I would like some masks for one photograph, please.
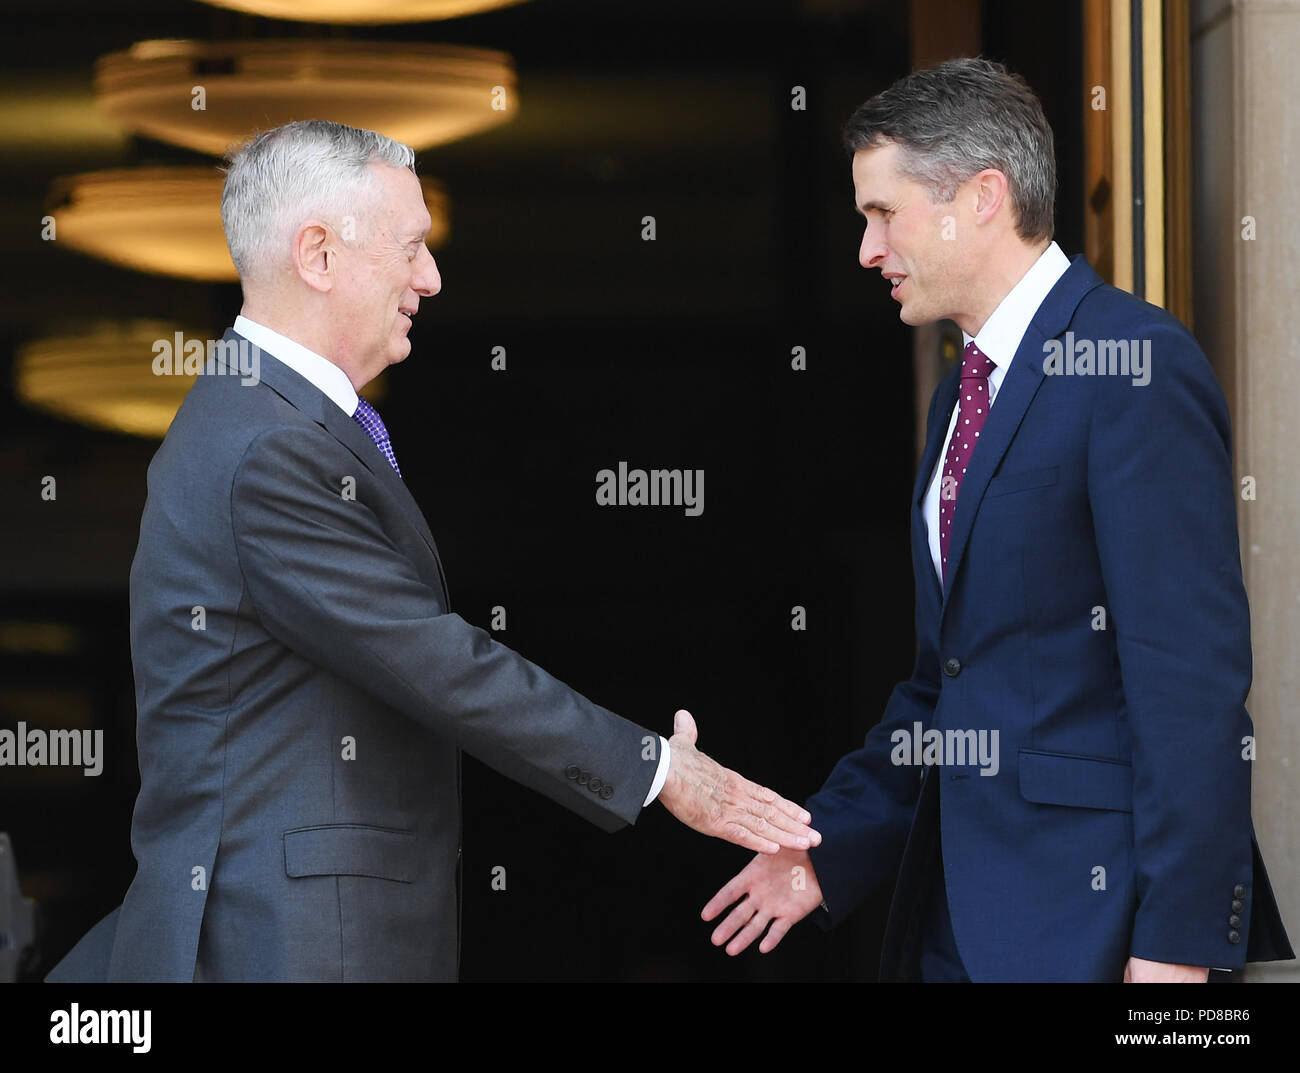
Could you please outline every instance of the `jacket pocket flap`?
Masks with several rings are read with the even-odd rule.
[[[1019,781],[1021,794],[1027,800],[1039,803],[1132,812],[1132,774],[1130,765],[1121,761],[1076,755],[1021,750],[1019,754]]]
[[[415,835],[411,832],[363,825],[325,825],[284,831],[283,837],[286,874],[291,877],[326,875],[348,875],[381,878],[407,883],[413,882],[417,871]]]
[[[990,480],[985,490],[985,498],[1057,484],[1059,467],[1050,467],[1023,471],[997,476]]]

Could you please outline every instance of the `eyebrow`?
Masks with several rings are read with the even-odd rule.
[[[884,203],[876,201],[870,201],[856,207],[858,212],[864,215],[868,212],[873,210],[878,211],[889,211],[889,206]]]

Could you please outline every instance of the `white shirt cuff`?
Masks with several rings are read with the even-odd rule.
[[[666,781],[670,765],[671,753],[668,740],[661,736],[659,739],[661,744],[659,764],[653,781],[643,807],[647,806],[654,801],[662,789]]]

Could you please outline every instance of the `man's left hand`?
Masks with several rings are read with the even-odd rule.
[[[1131,956],[1126,965],[1123,978],[1123,983],[1207,983],[1209,968],[1157,962]]]

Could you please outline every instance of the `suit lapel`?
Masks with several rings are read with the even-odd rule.
[[[922,569],[927,576],[937,604],[943,601],[938,576],[934,570],[928,541],[928,530],[924,513],[924,503],[938,457],[945,440],[952,409],[956,404],[959,386],[959,366],[939,384],[936,393],[939,397],[938,406],[920,466],[914,489],[913,510],[914,557],[916,562],[923,564]]]
[[[326,406],[324,410],[324,427],[355,455],[380,483],[398,502],[407,518],[433,551],[433,538],[425,520],[404,482],[369,436],[354,419],[346,415],[336,406]]]
[[[981,433],[978,445],[972,454],[958,491],[948,551],[948,568],[943,588],[945,606],[955,578],[961,567],[972,524],[990,480],[1001,461],[1042,381],[1043,336],[1031,322],[1004,377]]]
[[[999,389],[959,490],[948,551],[948,569],[942,593],[945,608],[956,577],[961,569],[973,522],[991,479],[1000,464],[1044,378],[1043,366],[1044,344],[1064,332],[1082,298],[1102,282],[1081,255],[1075,257],[1070,266],[1046,297],[1031,320]],[[926,448],[930,474],[947,427],[945,420],[936,445]],[[951,402],[943,412],[949,419],[956,395],[953,390]]]
[[[432,534],[423,515],[404,482],[360,425],[331,401],[314,385],[264,350],[262,355],[273,360],[260,362],[259,379],[326,430],[348,449],[398,504],[405,518],[421,537],[434,557],[442,587],[445,606],[450,606],[443,569]],[[226,331],[222,341],[253,345],[232,329]]]

